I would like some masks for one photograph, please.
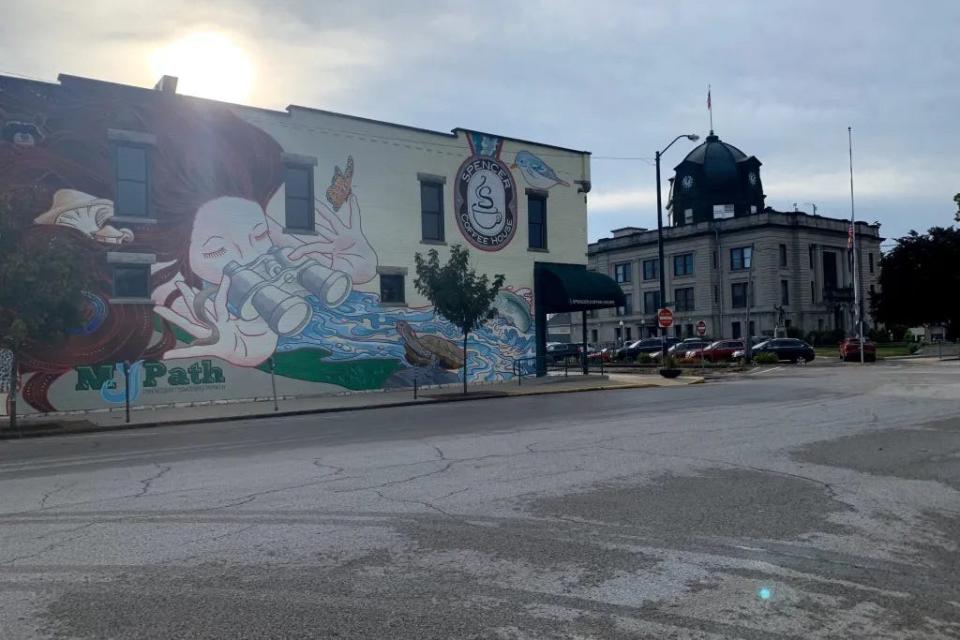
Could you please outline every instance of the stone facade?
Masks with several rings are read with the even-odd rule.
[[[838,328],[850,331],[855,325],[852,254],[847,250],[849,221],[795,212],[787,213],[768,210],[760,214],[664,228],[667,305],[674,311],[675,322],[670,334],[686,337],[694,334],[696,322],[704,320],[710,337],[771,336],[778,326],[797,328],[805,332]],[[602,343],[620,342],[620,321],[635,339],[657,334],[655,292],[659,291],[659,276],[651,269],[658,256],[656,232],[627,227],[588,246],[588,268],[613,276],[630,298],[629,309],[598,310],[589,321],[591,332]],[[880,226],[857,222],[856,231],[860,281],[863,291],[865,328],[874,324],[869,313],[869,295],[879,287]],[[745,293],[752,281],[750,304],[746,304]]]

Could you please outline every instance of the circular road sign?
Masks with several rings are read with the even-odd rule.
[[[707,329],[707,324],[702,320],[696,324],[696,330],[697,334],[701,337],[705,336]]]
[[[673,314],[671,310],[667,308],[662,308],[658,310],[657,316],[659,327],[664,328],[669,328],[673,323]]]

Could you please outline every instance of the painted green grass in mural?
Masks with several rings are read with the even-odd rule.
[[[276,375],[309,382],[319,382],[337,385],[350,390],[365,390],[382,388],[387,378],[402,367],[398,359],[374,358],[349,362],[329,362],[322,360],[332,354],[328,350],[318,349],[302,349],[290,352],[278,352],[273,355]],[[178,341],[185,344],[193,342],[194,338],[174,325],[173,332]],[[157,331],[162,331],[162,321],[158,318],[154,318],[154,325]],[[269,372],[269,366],[266,362],[257,367],[260,371]]]
[[[279,352],[274,354],[275,371],[277,375],[304,381],[334,384],[350,390],[362,390],[382,388],[387,378],[402,367],[400,361],[396,359],[375,358],[346,362],[331,362],[322,360],[331,353],[321,349],[302,349],[291,352]],[[263,363],[257,368],[264,371],[269,371],[269,364]]]

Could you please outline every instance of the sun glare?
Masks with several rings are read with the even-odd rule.
[[[225,101],[242,103],[249,100],[253,86],[254,70],[251,60],[243,50],[226,35],[213,32],[201,32],[188,35],[170,43],[155,51],[151,59],[151,68],[154,76],[168,75],[179,77],[177,93]]]

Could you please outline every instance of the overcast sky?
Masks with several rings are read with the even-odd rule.
[[[876,1],[602,1],[365,2],[358,0],[206,0],[86,0],[82,1],[4,0],[0,34],[0,71],[53,81],[62,72],[150,87],[156,80],[155,53],[171,42],[197,31],[224,32],[250,57],[255,77],[249,103],[278,109],[292,103],[440,130],[458,126],[593,151],[593,189],[589,197],[589,235],[592,240],[621,225],[655,226],[654,151],[681,133],[707,134],[706,85],[712,84],[716,134],[760,159],[768,206],[786,210],[815,203],[822,215],[850,216],[846,126],[853,126],[855,179],[858,219],[881,221],[887,238],[952,221],[952,196],[960,190],[960,0]],[[664,191],[667,177],[693,144],[682,140],[665,156]]]

